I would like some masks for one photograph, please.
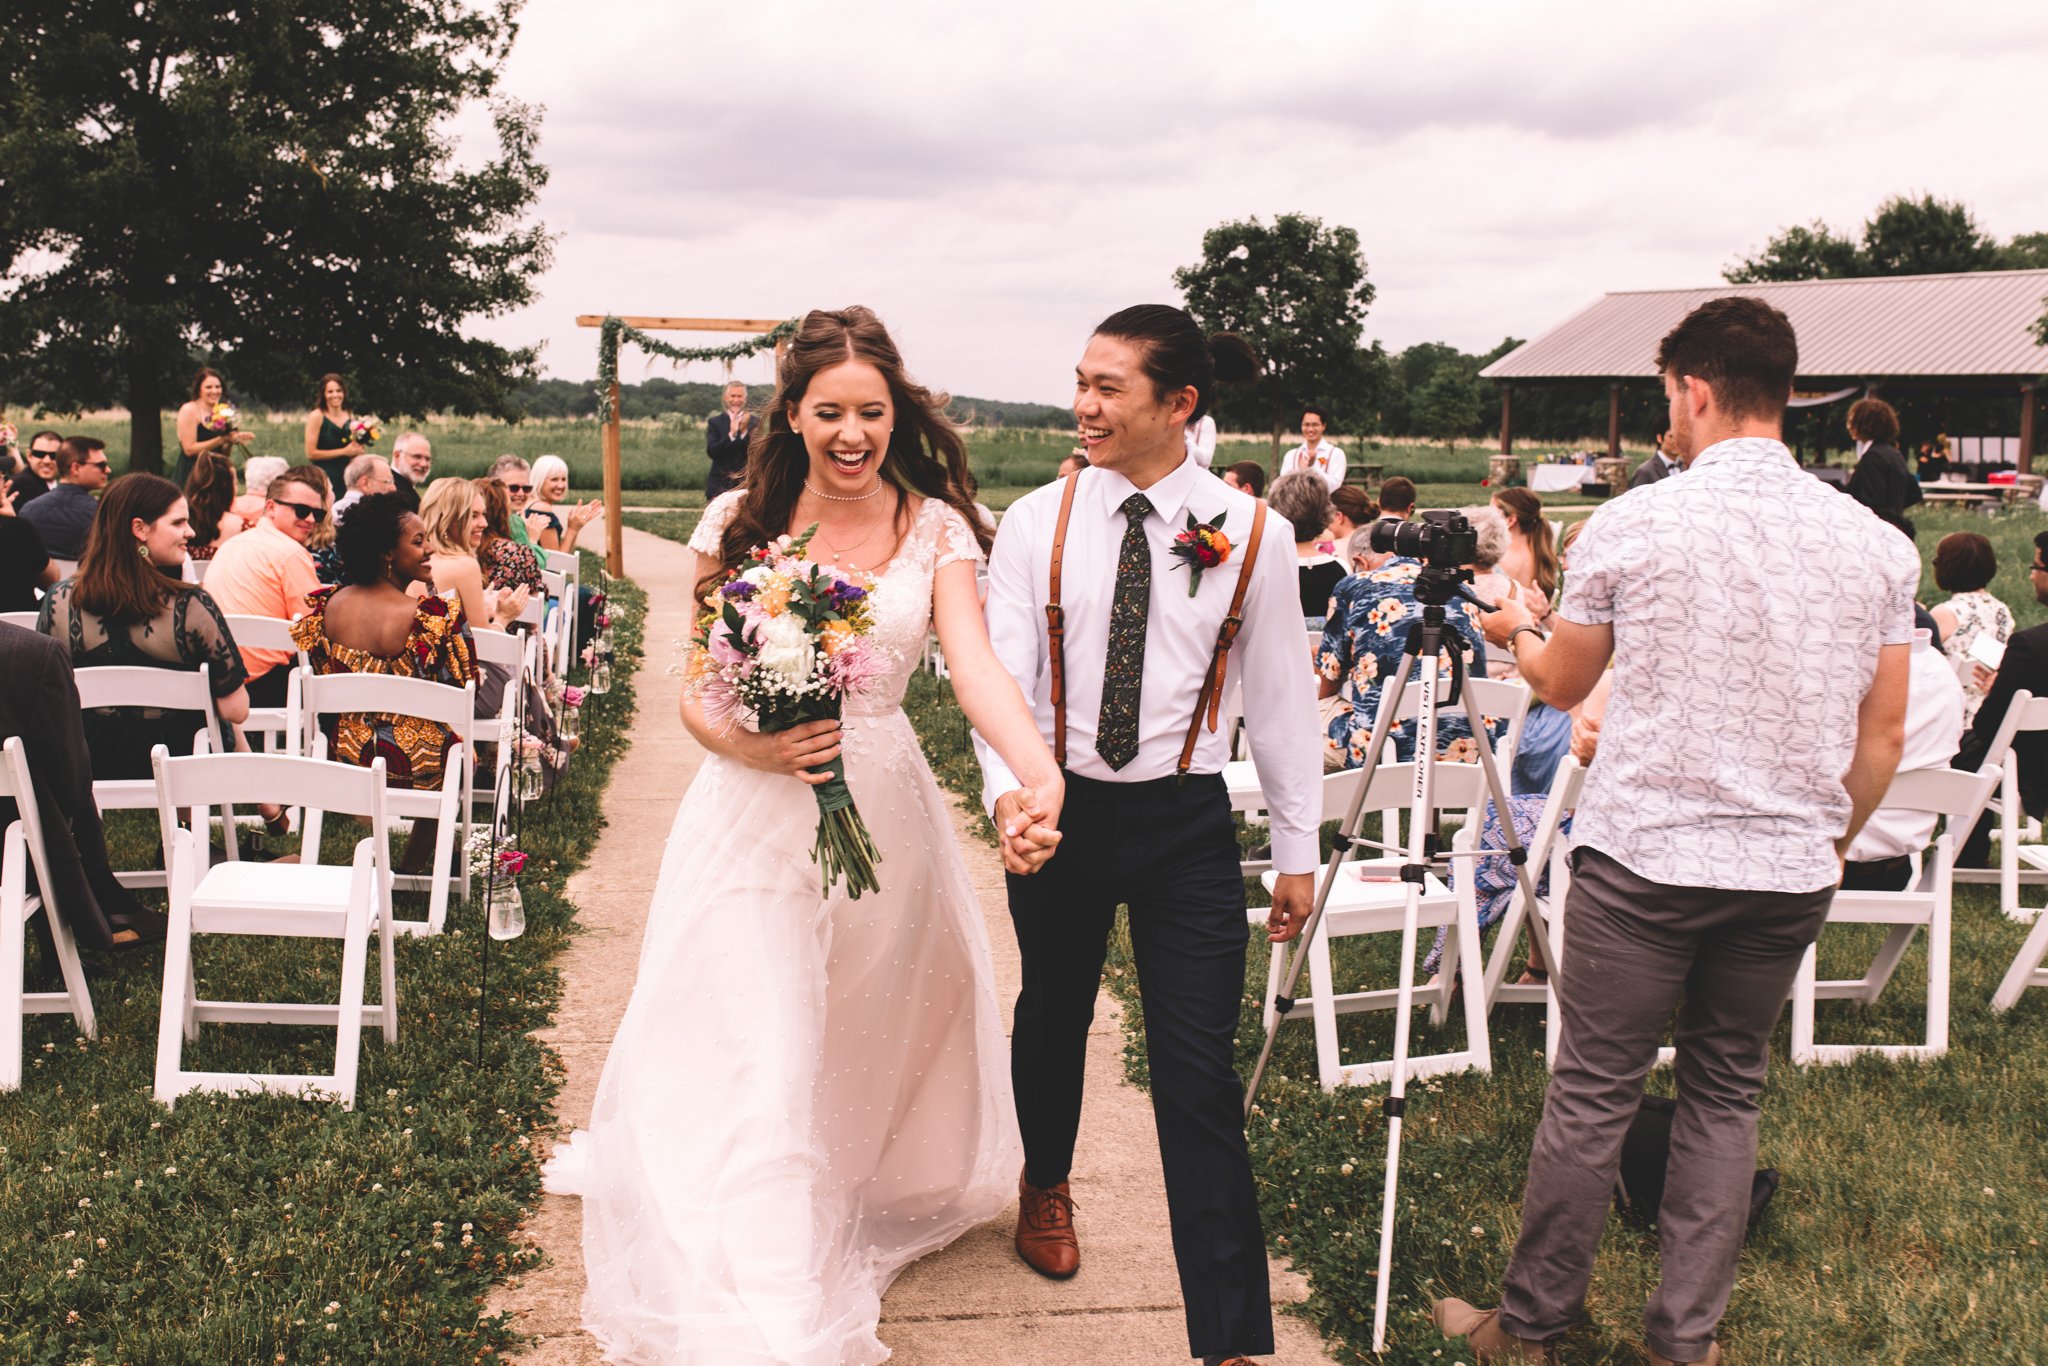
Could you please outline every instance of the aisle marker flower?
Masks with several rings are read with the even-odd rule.
[[[725,730],[749,717],[765,733],[810,721],[840,718],[844,697],[862,690],[885,672],[887,664],[872,641],[871,579],[807,559],[806,552],[816,525],[797,537],[754,548],[704,601],[685,676],[686,691],[701,699],[709,723]],[[842,880],[851,899],[879,888],[875,868],[882,858],[852,801],[841,756],[810,772],[829,772],[830,780],[813,788],[820,811],[814,854],[826,896]]]
[[[1170,549],[1172,554],[1190,571],[1189,597],[1196,595],[1203,572],[1227,562],[1233,548],[1231,540],[1221,530],[1228,512],[1220,512],[1208,522],[1199,521],[1191,511],[1187,516],[1187,528],[1177,535]]]

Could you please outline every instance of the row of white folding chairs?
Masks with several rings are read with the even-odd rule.
[[[0,1090],[17,1089],[22,1081],[24,1047],[23,1024],[27,1014],[69,1014],[79,1035],[96,1038],[96,1021],[88,984],[70,925],[57,899],[23,740],[8,736],[0,750],[0,797],[12,799],[17,813],[0,837]],[[28,993],[25,982],[26,940],[30,921],[41,912],[54,944],[64,990]],[[38,891],[28,890],[31,871]]]
[[[1957,868],[1954,879],[1968,883],[1999,883],[2001,911],[2011,920],[2033,921],[2040,911],[2020,906],[2019,887],[2048,885],[2048,848],[2024,841],[2039,838],[2040,827],[2028,818],[2020,802],[2018,765],[2010,759],[2013,743],[2019,733],[2048,731],[2048,697],[2036,698],[2024,688],[2013,695],[2004,717],[1981,762],[1980,770],[1998,766],[2004,771],[1998,790],[1987,808],[1998,818],[1999,866],[1995,869]]]

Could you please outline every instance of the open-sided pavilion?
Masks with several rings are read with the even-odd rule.
[[[2048,351],[2035,330],[2048,304],[2048,269],[1937,275],[1880,277],[1611,293],[1486,367],[1480,375],[1497,382],[1501,397],[1500,450],[1512,453],[1512,391],[1519,384],[1609,382],[1609,455],[1619,457],[1622,386],[1657,378],[1654,355],[1660,339],[1693,308],[1712,298],[1738,294],[1764,298],[1787,314],[1799,338],[1800,390],[2017,389],[2019,396],[2018,468],[2029,472],[2036,443],[2036,392],[2048,368]]]

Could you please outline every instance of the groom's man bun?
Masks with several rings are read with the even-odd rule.
[[[1116,338],[1138,344],[1143,354],[1143,369],[1160,397],[1184,387],[1194,387],[1198,393],[1191,420],[1199,420],[1208,411],[1217,383],[1243,383],[1256,377],[1261,369],[1256,354],[1243,338],[1229,331],[1208,336],[1185,310],[1168,305],[1148,304],[1127,307],[1106,318],[1095,330],[1096,335]]]

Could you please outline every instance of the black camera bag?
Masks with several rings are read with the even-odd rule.
[[[1625,1138],[1621,1155],[1617,1195],[1624,1217],[1640,1229],[1655,1229],[1665,1184],[1675,1103],[1671,1098],[1646,1094]],[[1776,1169],[1766,1168],[1756,1172],[1751,1189],[1748,1230],[1753,1232],[1765,1208],[1780,1186],[1780,1175]]]

